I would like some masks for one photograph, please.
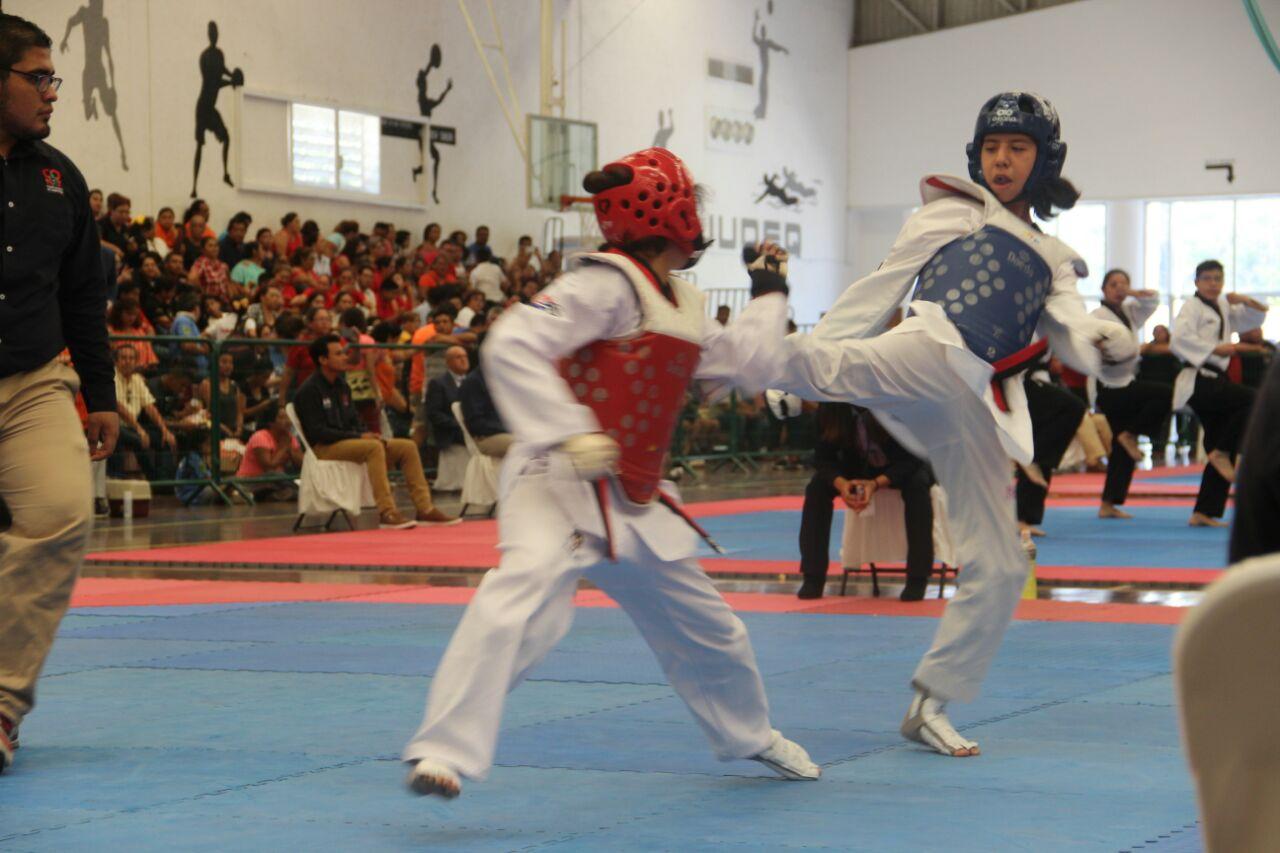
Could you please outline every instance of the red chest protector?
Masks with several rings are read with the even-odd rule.
[[[663,475],[665,458],[700,357],[704,310],[702,294],[691,285],[677,279],[671,279],[676,305],[666,298],[649,272],[619,252],[590,255],[585,261],[612,265],[626,276],[636,294],[642,314],[640,330],[624,338],[601,340],[582,348],[561,363],[560,371],[579,402],[592,409],[604,432],[617,441],[621,449],[618,478],[625,494],[634,502],[644,504],[652,500]]]

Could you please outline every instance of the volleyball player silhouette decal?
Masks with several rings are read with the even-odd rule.
[[[239,87],[244,84],[243,71],[239,68],[228,70],[223,52],[217,45],[219,34],[216,22],[210,21],[207,26],[209,44],[199,56],[199,66],[201,77],[201,87],[196,104],[196,126],[195,130],[196,146],[191,197],[197,198],[197,188],[205,136],[211,132],[222,145],[223,182],[228,186],[234,187],[228,168],[230,136],[224,121],[217,108],[217,100],[220,90],[227,86]]]

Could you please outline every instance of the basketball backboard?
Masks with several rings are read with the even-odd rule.
[[[528,165],[527,174],[527,203],[529,207],[560,210],[562,196],[577,196],[583,193],[581,182],[587,173],[597,168],[597,125],[593,122],[582,121],[530,114],[527,118]]]

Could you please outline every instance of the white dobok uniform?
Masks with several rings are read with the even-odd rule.
[[[1133,339],[1135,347],[1141,347],[1141,330],[1159,306],[1159,296],[1127,296],[1121,304],[1120,310],[1129,321],[1128,330]],[[1123,377],[1118,381],[1109,382],[1090,376],[1087,385],[1088,399],[1092,408],[1096,395],[1096,387],[1099,382],[1108,388],[1125,388],[1136,378],[1131,375]],[[1105,321],[1120,322],[1115,313],[1106,304],[1101,304],[1091,312],[1091,316]]]
[[[485,375],[495,403],[515,439],[502,467],[498,516],[502,556],[498,568],[486,574],[455,633],[433,680],[422,726],[403,752],[406,761],[431,757],[471,779],[484,779],[492,763],[505,697],[571,628],[575,588],[584,573],[626,611],[656,655],[670,683],[687,704],[721,760],[754,756],[768,747],[772,736],[765,693],[745,627],[695,560],[699,537],[686,521],[660,502],[637,504],[628,499],[616,476],[608,481],[608,533],[594,485],[577,478],[567,457],[555,448],[572,436],[602,430],[594,410],[580,401],[588,394],[634,394],[634,432],[616,436],[625,450],[648,426],[653,374],[638,370],[626,387],[590,389],[562,378],[562,363],[596,342],[627,340],[646,330],[668,334],[701,348],[694,380],[758,392],[776,369],[786,325],[786,296],[774,293],[753,300],[727,328],[706,318],[702,294],[691,284],[671,278],[678,307],[673,307],[628,259],[615,255],[590,255],[526,305],[515,306],[500,318],[482,349]],[[617,561],[607,559],[606,536],[610,531]],[[674,484],[662,482],[661,491],[675,498]]]
[[[921,184],[924,206],[908,220],[880,268],[851,285],[810,335],[790,335],[786,340],[785,370],[773,386],[809,398],[852,402],[872,410],[901,444],[929,460],[947,496],[948,513],[961,571],[959,589],[947,607],[931,647],[915,672],[914,683],[941,700],[975,698],[1013,613],[1028,567],[1017,537],[1009,458],[1032,460],[1032,434],[1020,372],[1002,381],[1003,409],[991,388],[1000,343],[1027,346],[1035,336],[1046,339],[1054,354],[1078,371],[1119,381],[1132,373],[1137,348],[1122,325],[1088,316],[1075,286],[1086,265],[1072,249],[1015,217],[990,192],[973,183],[949,176],[928,176]],[[997,335],[976,354],[977,341],[963,338],[961,324],[989,304],[1007,313]],[[880,335],[892,312],[902,303],[918,276],[921,284],[906,320]],[[1107,364],[1096,342],[1105,340]]]
[[[1203,369],[1207,375],[1221,375],[1226,373],[1230,363],[1230,356],[1214,355],[1213,349],[1221,344],[1232,343],[1232,333],[1246,332],[1258,328],[1265,322],[1266,314],[1246,304],[1231,305],[1224,294],[1220,294],[1216,302],[1220,314],[1194,294],[1185,300],[1174,321],[1171,331],[1170,347],[1173,354],[1182,359],[1185,365],[1178,375],[1174,386],[1173,411],[1186,411],[1188,402],[1194,393],[1197,373]]]

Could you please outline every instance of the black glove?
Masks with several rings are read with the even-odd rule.
[[[781,293],[785,295],[789,294],[789,288],[785,276],[772,269],[749,269],[751,284],[751,297],[755,298],[770,293]]]

